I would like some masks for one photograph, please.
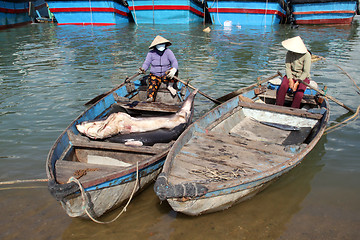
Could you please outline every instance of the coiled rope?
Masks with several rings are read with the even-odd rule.
[[[134,188],[128,200],[128,201],[122,210],[115,218],[110,221],[106,221],[106,222],[95,219],[88,210],[89,204],[90,203],[88,198],[86,194],[84,189],[79,180],[74,177],[70,177],[68,181],[69,182],[73,182],[77,183],[79,187],[81,192],[82,202],[82,207],[86,213],[89,218],[93,221],[100,224],[108,224],[113,222],[117,220],[123,213],[124,212],[126,212],[126,209],[130,203],[136,191],[136,189],[138,185],[138,178],[139,174],[138,165],[138,161],[136,164],[136,178]]]

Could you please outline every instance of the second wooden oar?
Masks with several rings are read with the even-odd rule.
[[[202,92],[203,91],[198,90],[198,94],[199,93],[210,100],[217,104],[221,104],[221,102],[209,96]],[[175,76],[173,78],[178,81],[189,87],[193,89],[197,89],[188,83],[182,80]]]
[[[124,84],[120,84],[122,85],[119,85],[110,90],[95,97],[84,104],[85,106],[88,105],[92,104],[96,102],[100,99],[112,92],[116,90],[122,86]],[[125,79],[124,83],[129,82],[141,74],[141,73],[137,72],[139,73],[134,74],[132,77],[128,78]]]
[[[261,80],[254,84],[250,85],[247,87],[242,88],[225,95],[221,97],[216,99],[216,100],[220,102],[224,102],[234,97],[250,90],[253,88],[257,87],[257,86],[270,80],[278,76],[280,76],[278,71],[278,73],[272,76],[265,79]]]
[[[347,106],[343,103],[331,96],[327,94],[323,91],[315,88],[316,87],[313,87],[305,82],[301,80],[298,80],[302,83],[308,87],[314,90],[324,96],[333,101],[339,105],[343,107],[349,111],[353,113],[355,113],[355,111]]]

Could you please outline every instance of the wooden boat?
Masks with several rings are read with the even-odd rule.
[[[161,201],[166,200],[175,211],[190,215],[197,215],[227,209],[236,203],[251,197],[264,188],[274,180],[301,163],[302,159],[312,150],[322,136],[329,117],[328,102],[309,91],[310,95],[305,92],[302,106],[309,110],[274,105],[276,90],[269,87],[250,89],[242,95],[237,96],[218,106],[190,125],[175,142],[166,159],[162,172],[158,177],[154,187],[155,192]],[[292,98],[287,95],[286,104],[291,104]]]
[[[16,1],[16,2],[8,0],[1,0],[0,3],[0,29],[19,26],[31,23],[31,18],[29,15],[29,1]]]
[[[202,22],[204,18],[204,1],[198,0],[186,0],[164,1],[159,0],[149,1],[134,0],[129,3],[129,8],[133,17],[134,21],[138,24],[185,24],[197,22]]]
[[[218,1],[208,2],[208,8],[211,18],[213,24],[218,25],[222,25],[226,26],[231,25],[255,25],[259,26],[266,25],[278,24],[284,21],[286,17],[286,1],[270,0],[259,0],[255,1],[247,0],[220,0]]]
[[[289,0],[289,4],[292,17],[295,24],[351,24],[356,13],[358,5],[358,1],[350,0]]]
[[[50,0],[45,2],[47,2],[50,8],[50,10],[54,15],[59,25],[102,25],[100,26],[109,25],[114,25],[123,23],[127,23],[131,20],[131,16],[128,7],[127,1],[123,0],[71,0],[67,1],[57,0]]]
[[[133,82],[124,83],[106,94],[78,117],[61,133],[49,152],[46,163],[49,192],[59,201],[69,216],[74,217],[86,217],[95,218],[120,205],[131,196],[133,191],[139,191],[153,181],[160,172],[167,154],[174,141],[191,121],[192,114],[186,123],[179,125],[173,129],[167,130],[161,129],[143,133],[133,133],[120,136],[120,140],[115,136],[102,141],[94,140],[80,134],[77,130],[76,125],[85,121],[102,119],[114,112],[125,111],[132,116],[140,117],[161,116],[169,116],[179,110],[185,97],[192,96],[186,88],[179,84],[176,96],[172,96],[166,88],[160,87],[155,102],[149,103],[144,101],[146,97],[146,83],[144,79],[139,79]],[[151,138],[157,140],[142,146],[127,146],[126,139],[137,139]]]
[[[29,1],[21,0],[13,1],[15,0],[0,0],[0,29],[2,29],[20,26],[32,23],[36,19],[37,13],[43,16],[47,13],[47,8],[44,0]]]

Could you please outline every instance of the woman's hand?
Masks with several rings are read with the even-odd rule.
[[[294,93],[296,91],[299,85],[299,84],[298,80],[297,83],[296,81],[292,89]]]
[[[177,70],[176,68],[172,68],[168,71],[167,76],[168,78],[172,79],[174,76]]]
[[[141,67],[140,66],[138,72],[141,74],[145,74],[146,73],[145,69],[144,69]]]
[[[291,77],[289,80],[289,88],[293,90],[294,86],[294,81]]]

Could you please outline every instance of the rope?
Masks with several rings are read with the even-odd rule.
[[[343,121],[332,126],[325,129],[325,134],[327,134],[339,129],[342,127],[346,126],[348,123],[347,122],[351,120],[353,121],[357,120],[358,116],[359,118],[360,105],[359,105],[355,113],[350,117]],[[346,122],[347,124],[345,124]],[[343,126],[340,126],[341,125]]]
[[[266,28],[266,18],[268,6],[268,0],[266,0],[266,6],[265,13],[264,17],[265,23],[264,27]]]
[[[79,187],[81,192],[82,202],[82,207],[85,211],[88,217],[93,221],[100,224],[107,224],[111,223],[115,221],[121,216],[123,212],[125,212],[127,207],[132,199],[134,194],[135,194],[138,183],[139,172],[138,167],[138,161],[136,164],[136,179],[133,191],[132,192],[128,201],[122,210],[113,220],[105,222],[101,221],[98,220],[93,217],[88,210],[89,202],[89,200],[86,194],[84,189],[79,180],[74,177],[70,177],[68,182],[73,182],[77,183]],[[88,203],[86,208],[85,206],[86,202]]]
[[[10,185],[20,183],[40,182],[46,182],[49,180],[47,179],[31,179],[29,180],[20,180],[8,181],[0,182],[0,185]],[[44,186],[29,186],[27,187],[12,187],[0,188],[0,191],[3,190],[23,189],[29,189],[44,188]]]
[[[134,18],[135,22],[135,23],[138,27],[136,13],[134,4],[134,0],[132,0],[133,4],[133,8],[135,20]]]
[[[338,65],[334,63],[330,62],[332,64],[337,67],[352,81],[354,85],[359,91],[356,92],[359,94],[360,94],[360,88],[356,83],[354,79],[342,68]],[[327,59],[321,56],[313,55],[312,58],[312,62],[315,62],[319,60],[327,60]]]
[[[93,21],[92,16],[93,13],[92,12],[91,0],[89,0],[90,12],[91,21],[91,25],[93,25]]]
[[[8,181],[0,182],[0,185],[7,185],[21,183],[37,182],[46,182],[49,180],[47,179],[31,179],[29,180],[20,180]]]
[[[357,88],[360,92],[360,88],[359,87],[351,76],[344,70],[339,66],[335,64],[334,65],[336,66],[340,69],[345,73],[345,76],[346,74],[349,78]],[[359,91],[358,94],[360,94]]]
[[[12,187],[0,188],[0,191],[5,190],[12,190],[27,189],[35,189],[48,188],[45,186],[31,186],[27,187]]]
[[[220,23],[221,27],[222,25],[219,18],[218,7],[218,0],[216,0],[217,5],[216,9],[217,7],[217,16],[218,22]]]

